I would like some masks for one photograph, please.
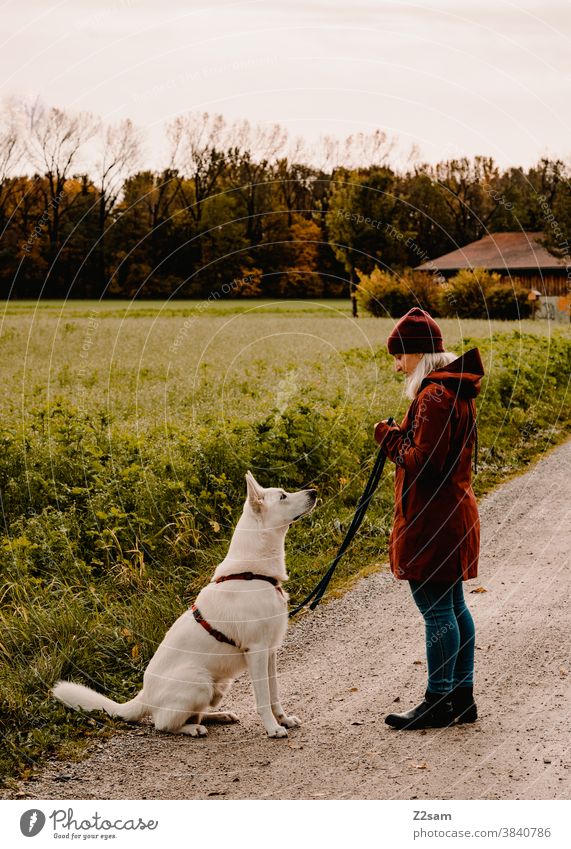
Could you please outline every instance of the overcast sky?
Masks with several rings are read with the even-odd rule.
[[[49,105],[96,112],[110,122],[129,117],[148,132],[146,163],[158,167],[165,151],[161,129],[165,121],[189,110],[220,112],[230,119],[247,118],[253,122],[280,122],[293,136],[300,135],[314,143],[323,133],[338,136],[381,129],[399,138],[401,152],[417,144],[423,160],[481,153],[494,156],[501,165],[534,163],[542,154],[571,159],[570,123],[571,0],[418,0],[414,3],[379,0],[160,0],[4,0],[1,6],[0,77],[3,95],[38,96]]]

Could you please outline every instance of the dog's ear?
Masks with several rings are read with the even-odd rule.
[[[257,482],[251,472],[248,470],[246,477],[248,499],[251,506],[254,511],[259,512],[262,508],[264,497],[264,490]]]

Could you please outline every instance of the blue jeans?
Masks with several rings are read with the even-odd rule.
[[[425,621],[426,649],[428,672],[428,691],[436,693],[446,693],[456,686],[473,686],[474,675],[475,626],[470,612],[465,604],[463,592],[463,583],[461,579],[453,583],[409,580],[413,597]]]

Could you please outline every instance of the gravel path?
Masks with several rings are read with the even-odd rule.
[[[244,677],[236,683],[225,705],[241,715],[240,725],[211,726],[206,740],[159,734],[150,728],[133,728],[95,746],[90,757],[80,763],[50,762],[38,779],[21,784],[20,791],[7,793],[4,798],[59,799],[221,798],[512,799],[571,799],[571,638],[569,553],[571,549],[571,443],[558,446],[524,474],[503,485],[479,503],[482,525],[480,576],[464,586],[477,625],[476,696],[481,719],[473,725],[416,732],[394,732],[384,724],[385,713],[417,704],[425,688],[423,625],[406,584],[383,572],[362,580],[345,597],[322,606],[292,626],[280,657],[281,692],[286,709],[302,718],[303,727],[290,731],[289,740],[267,739],[255,712],[249,683]]]

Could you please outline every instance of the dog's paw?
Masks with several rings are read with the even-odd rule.
[[[200,724],[186,724],[180,729],[180,733],[182,733],[194,737],[202,737],[207,736],[208,732],[207,728]]]
[[[232,723],[239,723],[240,721],[239,717],[236,713],[232,712],[223,712],[221,715],[221,720],[225,722]]]
[[[276,728],[268,732],[268,736],[271,738],[283,738],[288,737],[288,734],[286,728],[281,726],[277,726]]]
[[[279,717],[276,717],[278,722],[283,726],[290,728],[296,727],[301,725],[300,719],[293,715],[289,716],[283,715]]]

